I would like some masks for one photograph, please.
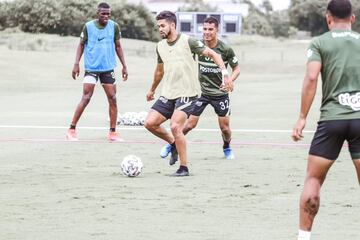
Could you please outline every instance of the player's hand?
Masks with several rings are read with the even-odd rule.
[[[128,77],[128,74],[127,69],[128,68],[124,67],[122,69],[122,75],[123,81],[127,81]]]
[[[298,141],[302,139],[303,138],[303,134],[302,132],[305,127],[306,123],[306,119],[304,118],[299,118],[294,127],[292,135],[292,139],[295,141]]]
[[[151,101],[154,100],[154,96],[155,92],[151,91],[149,91],[146,96],[147,101]]]
[[[232,81],[228,75],[223,75],[223,84],[220,86],[220,90],[226,92],[232,92],[234,87],[233,81]]]
[[[77,76],[78,78],[80,71],[79,64],[74,64],[72,72],[72,77],[75,81]]]

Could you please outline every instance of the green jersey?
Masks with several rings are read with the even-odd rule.
[[[84,25],[83,29],[80,36],[80,41],[85,44],[87,42],[88,38],[88,34],[86,25]],[[114,25],[114,41],[119,40],[120,38],[120,28],[118,24],[116,22]],[[95,24],[98,29],[103,29],[106,27],[99,24],[98,21],[95,21]]]
[[[347,119],[360,119],[360,34],[350,30],[333,30],[313,39],[308,50],[308,62],[315,61],[321,62],[322,66],[321,72],[322,82],[322,97],[320,121]]]
[[[207,57],[200,55],[198,59],[199,63],[199,78],[201,86],[201,90],[204,95],[213,96],[221,96],[227,94],[219,89],[222,83],[222,76],[221,69],[215,64],[213,60]],[[238,59],[237,59],[233,50],[230,46],[219,40],[218,41],[217,45],[212,49],[221,56],[224,61],[226,68],[229,64],[231,68],[235,68],[238,64]]]

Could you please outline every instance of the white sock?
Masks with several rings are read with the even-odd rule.
[[[305,231],[299,229],[298,238],[298,240],[310,240],[311,236],[311,232]]]

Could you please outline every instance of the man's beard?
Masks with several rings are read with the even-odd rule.
[[[171,32],[171,30],[167,33],[165,33],[165,32],[161,35],[162,39],[167,39]]]

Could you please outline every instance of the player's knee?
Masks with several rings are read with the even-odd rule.
[[[84,94],[82,97],[82,101],[86,104],[88,104],[90,102],[92,95],[90,94]]]
[[[189,122],[187,123],[185,128],[189,130],[188,131],[192,130],[193,129],[197,126],[197,123],[195,122]]]
[[[223,134],[224,135],[230,135],[231,134],[231,130],[229,126],[220,126],[221,131]]]
[[[152,131],[156,126],[153,121],[146,119],[144,123],[144,126],[147,130]]]
[[[110,105],[116,105],[117,103],[117,99],[115,94],[110,96],[109,95],[108,100]]]
[[[180,125],[177,123],[171,123],[170,129],[174,136],[179,134],[182,133],[182,129]]]
[[[316,215],[319,209],[320,203],[320,199],[319,195],[314,194],[310,194],[306,196],[302,196],[300,204],[301,208],[306,212],[311,215]]]

